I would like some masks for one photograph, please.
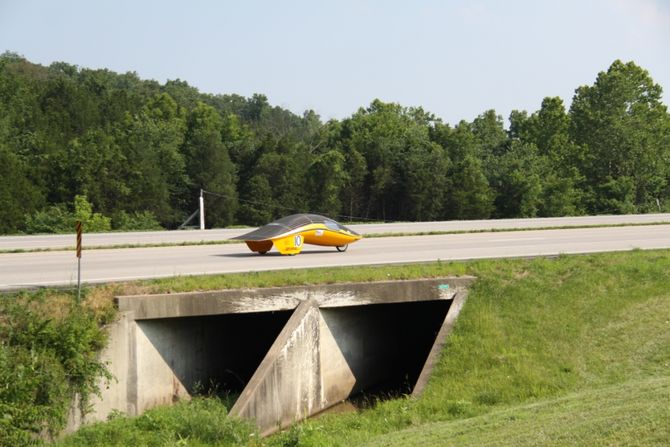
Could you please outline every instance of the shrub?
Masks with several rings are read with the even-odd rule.
[[[153,213],[149,211],[136,212],[128,213],[124,211],[120,211],[113,216],[112,225],[115,230],[124,231],[141,231],[162,230],[163,228],[158,221]]]
[[[26,232],[30,234],[53,233],[65,233],[74,231],[74,219],[63,203],[58,205],[53,205],[32,215],[26,216]]]
[[[104,216],[99,213],[93,213],[91,204],[87,200],[86,196],[76,195],[74,201],[74,221],[81,221],[83,225],[84,230],[88,232],[103,232],[111,230],[111,218]]]
[[[69,210],[66,204],[53,205],[26,218],[26,232],[30,234],[49,233],[71,233],[75,231],[75,222],[78,220],[82,222],[84,231],[91,232],[103,232],[111,230],[111,219],[99,213],[92,212],[92,206],[84,195],[76,195],[73,204],[73,211]]]
[[[73,397],[78,393],[81,398],[81,410],[86,413],[89,395],[98,392],[98,381],[101,377],[112,379],[105,366],[99,361],[97,355],[107,339],[101,326],[111,315],[97,314],[83,305],[76,304],[72,296],[65,295],[58,299],[46,300],[44,293],[30,294],[5,295],[0,300],[0,387],[0,446],[15,446],[37,444],[45,433],[54,437],[64,427]]]

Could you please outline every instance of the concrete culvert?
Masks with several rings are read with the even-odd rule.
[[[93,411],[85,420],[72,418],[69,430],[87,421],[104,420],[113,410],[136,416],[149,408],[191,396],[197,392],[239,395],[231,410],[231,415],[254,420],[264,436],[301,419],[321,412],[350,398],[362,395],[369,399],[421,392],[467,294],[467,287],[474,277],[342,284],[117,297],[120,318],[110,329],[110,342],[102,356],[117,380],[104,389],[101,398],[93,401]]]

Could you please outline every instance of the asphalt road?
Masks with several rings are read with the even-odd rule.
[[[489,258],[519,257],[629,250],[636,248],[645,249],[670,248],[670,224],[644,226],[503,232],[376,238],[364,239],[350,246],[347,252],[339,253],[333,248],[306,246],[302,253],[296,256],[282,256],[274,252],[262,256],[249,252],[244,244],[94,250],[84,251],[82,261],[82,281],[92,283],[172,276],[318,267],[367,265]],[[58,285],[75,285],[77,277],[77,259],[72,251],[0,254],[0,290],[4,290],[33,286]]]
[[[566,217],[550,218],[504,219],[429,222],[372,224],[361,224],[347,225],[353,230],[363,235],[384,233],[391,234],[406,233],[476,231],[493,230],[605,225],[666,223],[670,224],[670,213],[659,214]],[[251,227],[241,229],[223,229],[113,233],[85,233],[83,237],[84,248],[109,246],[175,244],[220,241],[240,235],[251,230]],[[70,248],[75,245],[75,233],[60,235],[0,236],[0,251],[46,249],[59,249]]]

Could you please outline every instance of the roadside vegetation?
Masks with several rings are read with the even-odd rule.
[[[406,397],[381,402],[351,413],[327,415],[307,421],[266,439],[260,439],[250,424],[226,418],[228,403],[215,396],[201,396],[170,408],[154,409],[135,419],[116,413],[109,422],[90,425],[56,443],[63,446],[118,445],[274,446],[431,445],[664,445],[670,435],[670,408],[667,404],[670,390],[670,256],[669,250],[631,252],[523,260],[499,260],[398,266],[297,270],[200,277],[185,277],[101,286],[86,290],[76,326],[89,328],[76,334],[97,333],[93,330],[109,321],[111,297],[116,294],[149,293],[429,277],[470,274],[478,277],[438,365],[423,395],[417,399]],[[74,332],[61,329],[71,314],[73,296],[61,291],[2,295],[0,359],[14,356],[0,364],[0,435],[3,445],[19,445],[37,441],[33,433],[57,432],[62,425],[64,405],[40,405],[45,402],[64,402],[77,388],[67,384],[72,365],[86,365],[86,377],[104,377],[104,371],[90,361],[102,344],[99,337],[66,335]],[[35,377],[41,377],[49,385],[35,386],[36,379],[17,373],[30,369],[35,355],[48,352],[50,345],[88,361],[73,361],[66,355],[52,355]],[[16,418],[34,411],[24,426],[8,421],[7,415]],[[24,393],[16,399],[7,390]],[[84,388],[92,390],[90,380]]]
[[[136,74],[83,68],[59,61],[43,67],[9,51],[0,55],[0,234],[73,231],[72,216],[85,201],[99,217],[85,223],[85,231],[176,228],[197,210],[201,190],[205,190],[207,228],[264,224],[278,217],[298,212],[318,212],[339,220],[414,221],[640,213],[670,211],[670,118],[661,88],[643,67],[616,59],[588,85],[576,87],[568,109],[559,97],[545,97],[535,111],[513,110],[508,118],[487,109],[473,119],[449,124],[425,109],[375,100],[342,119],[323,121],[312,109],[298,115],[270,103],[265,95],[206,94],[180,80],[157,81],[140,79]]]
[[[82,303],[76,303],[76,292],[45,290],[37,292],[25,292],[0,295],[0,446],[21,446],[37,442],[39,436],[48,439],[58,434],[65,426],[74,396],[78,395],[78,407],[85,411],[88,406],[89,398],[98,391],[98,383],[100,379],[112,380],[104,364],[98,361],[97,354],[105,345],[106,336],[104,326],[116,315],[108,296],[96,301],[94,293]]]

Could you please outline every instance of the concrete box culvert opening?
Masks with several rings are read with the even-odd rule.
[[[412,392],[452,301],[452,299],[409,303],[378,304],[366,306],[357,306],[328,309],[321,309],[321,315],[351,373],[354,382],[347,398],[354,398],[364,406],[367,399],[375,400],[395,397]],[[324,358],[322,368],[333,371],[338,370],[334,365],[327,365],[333,358]]]
[[[299,420],[314,415],[361,393],[377,395],[418,394],[424,387],[474,278],[468,277],[435,279],[323,285],[173,294],[116,297],[120,318],[110,331],[110,343],[103,355],[116,379],[103,392],[86,421],[104,420],[114,410],[137,416],[153,406],[170,403],[211,387],[216,393],[238,395],[230,415],[254,420],[264,436]],[[85,421],[70,421],[73,429]]]
[[[148,349],[157,351],[165,365],[169,367],[173,385],[173,400],[193,394],[218,395],[222,397],[233,397],[240,394],[276,338],[290,317],[291,311],[233,314],[195,317],[169,318],[137,321],[138,328],[152,345]],[[138,363],[147,358],[147,365],[138,365],[139,371],[149,371],[154,360],[148,352],[144,357],[138,359]]]

